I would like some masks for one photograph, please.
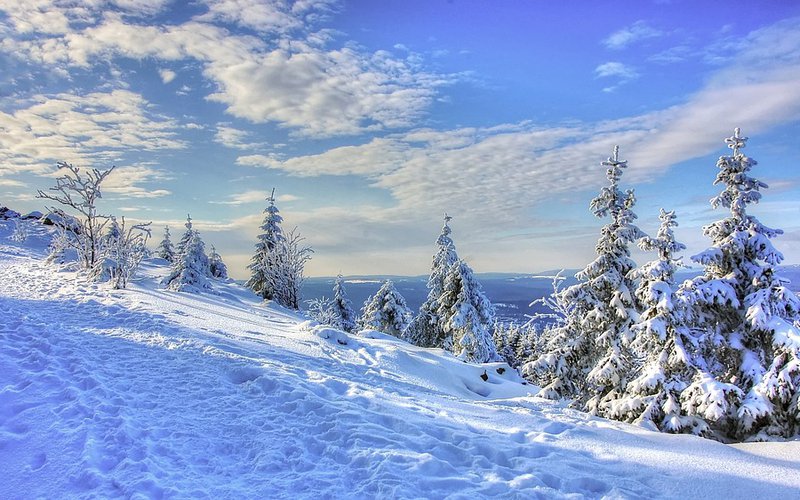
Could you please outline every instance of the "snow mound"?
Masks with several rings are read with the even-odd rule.
[[[423,349],[369,332],[353,335],[312,323],[292,311],[262,303],[234,283],[213,281],[215,293],[194,295],[160,290],[158,283],[168,271],[156,261],[146,262],[140,279],[122,291],[80,281],[69,271],[58,272],[41,261],[48,230],[36,226],[25,243],[9,242],[11,222],[0,222],[0,472],[0,498],[215,498],[598,498],[795,497],[800,486],[800,443],[726,445],[689,436],[665,435],[589,416],[528,395],[534,391],[503,363],[469,365],[440,350]]]

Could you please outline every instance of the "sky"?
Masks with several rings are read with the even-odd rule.
[[[168,224],[177,241],[188,213],[208,246],[214,245],[236,278],[244,278],[272,188],[287,230],[295,226],[315,252],[305,271],[311,276],[369,274],[427,274],[445,211],[452,217],[453,237],[460,255],[479,272],[527,272],[580,267],[591,261],[603,221],[590,214],[589,203],[606,182],[602,163],[617,145],[628,164],[621,186],[636,190],[638,225],[651,235],[657,231],[659,208],[676,211],[687,258],[710,245],[701,228],[726,214],[710,207],[719,156],[728,153],[724,141],[739,126],[750,139],[744,152],[759,162],[751,173],[771,186],[749,213],[786,233],[773,241],[789,263],[800,263],[800,1],[479,1],[195,0],[0,1],[0,203],[21,211],[45,209],[35,190],[54,186],[57,160],[88,168],[116,168],[104,183],[101,211],[135,221],[153,221],[155,245]],[[634,253],[639,264],[653,256]]]

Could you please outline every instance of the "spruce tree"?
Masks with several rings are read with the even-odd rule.
[[[411,311],[407,306],[404,298],[396,289],[392,281],[387,279],[376,293],[366,301],[362,310],[359,325],[361,329],[374,329],[401,338],[411,320]]]
[[[347,296],[344,286],[344,280],[340,273],[335,280],[333,289],[334,293],[334,297],[332,306],[335,314],[338,319],[338,327],[344,331],[350,333],[356,330],[356,315],[352,307],[352,303]]]
[[[631,367],[631,358],[626,343],[631,337],[631,327],[636,318],[633,282],[628,274],[636,266],[630,257],[629,245],[645,235],[634,223],[636,216],[632,210],[636,200],[633,191],[620,191],[619,182],[628,162],[619,159],[617,146],[611,158],[601,163],[606,169],[608,184],[590,204],[591,211],[597,218],[610,217],[610,222],[601,229],[601,235],[596,246],[597,258],[575,276],[579,282],[558,292],[556,300],[564,305],[565,321],[550,331],[546,353],[524,366],[523,372],[541,385],[540,396],[556,399],[564,397],[575,399],[575,403],[594,413],[604,414],[610,412],[609,403],[617,398],[626,385]]]
[[[517,368],[521,364],[517,356],[517,347],[520,343],[522,335],[522,326],[514,322],[504,323],[496,322],[493,329],[493,339],[499,356],[513,368]]]
[[[465,261],[459,260],[451,265],[445,277],[442,294],[438,302],[437,315],[440,319],[444,334],[443,347],[451,351],[462,360],[475,363],[482,363],[500,360],[493,338],[494,308],[484,293],[472,270]]]
[[[445,213],[443,226],[437,241],[437,251],[433,258],[430,275],[427,283],[428,293],[427,298],[421,306],[418,314],[413,320],[406,333],[406,339],[411,343],[423,347],[435,347],[444,348],[446,335],[441,321],[437,313],[439,306],[439,301],[444,289],[444,282],[449,268],[459,259],[453,241],[450,236],[451,232],[449,221],[453,219]]]
[[[103,244],[109,245],[113,245],[115,241],[119,240],[122,235],[121,232],[120,226],[115,216],[110,216],[110,220],[107,226],[106,232],[103,237]]]
[[[171,241],[169,227],[165,225],[164,232],[164,236],[162,240],[159,244],[156,250],[156,256],[165,260],[171,263],[174,262],[176,256],[175,249]]]
[[[209,261],[205,253],[204,244],[198,232],[193,227],[190,216],[187,216],[187,221],[185,225],[187,229],[181,240],[181,244],[183,251],[178,254],[176,259],[172,266],[170,274],[162,281],[169,290],[194,292],[212,288],[207,278],[209,274]]]
[[[260,227],[262,231],[255,246],[256,250],[248,267],[251,272],[251,276],[245,284],[247,288],[251,289],[265,300],[271,300],[275,297],[274,280],[270,279],[271,267],[275,266],[278,259],[275,249],[286,242],[281,226],[283,220],[275,204],[274,189],[267,199],[269,203],[264,212],[266,214],[263,223]]]
[[[622,397],[612,403],[608,416],[672,432],[690,431],[695,432],[702,431],[705,425],[696,418],[683,415],[680,398],[683,390],[689,386],[696,371],[692,352],[697,340],[691,330],[691,311],[681,295],[677,294],[675,274],[683,264],[675,254],[686,248],[683,244],[676,241],[673,229],[677,224],[674,212],[661,209],[659,217],[661,224],[656,237],[645,237],[638,242],[641,250],[657,252],[658,258],[632,271],[629,277],[640,281],[635,293],[641,308],[639,319],[632,329],[635,334],[631,347],[640,359],[636,377],[628,383]]]
[[[683,406],[686,412],[706,419],[719,438],[766,438],[770,436],[788,437],[796,434],[800,423],[798,403],[800,396],[800,333],[792,324],[797,321],[800,301],[787,287],[788,281],[779,277],[776,267],[784,258],[769,241],[783,231],[765,226],[747,212],[747,206],[759,201],[766,184],[749,175],[756,162],[741,152],[747,141],[736,128],[733,136],[725,140],[733,155],[721,156],[717,163],[719,171],[714,184],[723,184],[724,190],[711,200],[712,207],[729,209],[728,216],[703,228],[704,234],[711,239],[712,247],[691,258],[705,267],[702,275],[684,284],[684,291],[693,305],[706,332],[704,351],[707,368],[684,393]]]
[[[209,264],[209,272],[210,276],[219,279],[225,280],[229,279],[226,265],[219,254],[217,252],[214,246],[212,244],[211,250],[208,256]]]

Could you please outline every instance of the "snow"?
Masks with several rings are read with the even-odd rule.
[[[796,497],[800,488],[800,441],[731,446],[691,436],[661,434],[567,409],[563,404],[530,396],[537,388],[526,385],[505,364],[466,365],[442,350],[420,348],[375,332],[352,335],[315,324],[289,310],[261,303],[252,293],[233,283],[213,281],[214,292],[196,295],[162,290],[158,284],[168,270],[159,260],[144,261],[141,276],[122,291],[80,281],[71,273],[43,264],[48,235],[36,224],[23,244],[8,240],[14,224],[0,221],[0,487],[0,499],[53,497],[142,498],[174,497],[189,498],[422,498],[599,498]]]

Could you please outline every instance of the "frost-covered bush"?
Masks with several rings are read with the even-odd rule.
[[[124,289],[135,274],[141,261],[147,254],[146,243],[150,235],[149,223],[128,225],[123,216],[119,225],[116,219],[112,219],[112,229],[104,240],[100,250],[104,258],[97,267],[103,267],[94,273],[99,275],[107,274],[109,281],[115,289]]]
[[[264,267],[265,289],[271,290],[272,300],[285,307],[292,309],[299,309],[302,285],[305,280],[304,269],[306,263],[310,260],[313,249],[303,243],[304,239],[294,227],[264,258]]]
[[[84,270],[90,271],[95,269],[97,263],[102,257],[100,249],[104,229],[108,221],[109,217],[97,213],[96,203],[101,197],[100,185],[114,169],[114,167],[104,171],[93,169],[84,172],[79,168],[65,162],[58,162],[57,167],[64,174],[56,179],[56,185],[46,192],[39,190],[36,197],[53,201],[70,208],[81,214],[78,219],[79,227],[73,228],[67,234],[67,239],[62,242],[65,248],[72,248],[78,253],[81,265]],[[51,208],[51,212],[65,221],[73,218],[59,208]]]
[[[335,309],[335,305],[334,301],[326,297],[320,297],[322,298],[313,299],[306,301],[308,305],[307,312],[310,317],[319,323],[341,329],[340,324],[340,318]]]
[[[28,237],[28,233],[27,226],[26,222],[18,218],[14,218],[14,227],[12,232],[9,238],[12,241],[19,243],[24,243]]]

